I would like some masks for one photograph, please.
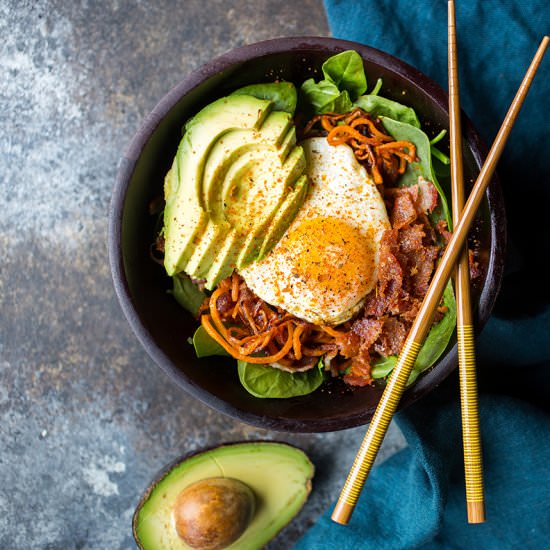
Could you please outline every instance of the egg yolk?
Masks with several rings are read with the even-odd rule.
[[[328,294],[327,298],[352,294],[359,297],[364,296],[370,289],[375,267],[375,256],[372,232],[362,233],[345,221],[332,217],[319,217],[305,220],[287,236],[285,248],[292,253],[292,277],[300,279],[305,286]]]

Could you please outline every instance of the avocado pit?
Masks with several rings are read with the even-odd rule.
[[[198,550],[221,550],[229,546],[243,534],[252,519],[255,509],[255,499],[252,490],[244,483],[236,479],[216,477],[201,480],[190,485],[181,491],[175,501],[173,511],[176,531],[181,539],[188,545]]]

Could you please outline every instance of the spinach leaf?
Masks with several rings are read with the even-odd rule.
[[[324,379],[324,364],[322,356],[315,368],[305,372],[291,373],[266,365],[258,365],[238,360],[238,372],[241,383],[246,390],[257,398],[286,398],[304,395],[311,393],[321,385]],[[223,347],[211,337],[201,325],[195,332],[192,340],[197,357],[218,356],[230,356]]]
[[[456,303],[452,284],[449,280],[443,295],[443,305],[448,308],[441,320],[431,328],[420,350],[406,385],[412,384],[422,372],[432,366],[442,354],[445,350],[455,329],[456,323]],[[388,356],[380,359],[374,363],[371,374],[374,379],[386,377],[393,369],[397,361],[397,356]]]
[[[439,132],[439,134],[430,140],[431,151],[432,155],[432,168],[437,175],[441,175],[445,177],[450,177],[450,157],[439,150],[435,146],[447,134],[447,130],[444,129]]]
[[[374,87],[371,91],[369,95],[376,96],[377,96],[383,84],[383,80],[380,78],[378,78]]]
[[[206,296],[191,280],[187,275],[180,273],[182,274],[177,274],[172,277],[173,285],[173,289],[167,292],[171,293],[180,305],[196,317],[198,314],[199,309]]]
[[[293,83],[289,82],[274,82],[272,83],[254,84],[243,87],[235,91],[230,95],[249,95],[261,99],[271,100],[274,104],[273,110],[287,112],[293,115],[295,111],[297,102],[297,92]]]
[[[247,391],[254,396],[260,398],[287,398],[305,395],[311,393],[321,385],[324,379],[324,371],[322,357],[317,366],[305,372],[291,373],[266,365],[260,365],[248,363],[244,361],[238,361],[238,371],[240,382]]]
[[[367,87],[367,83],[361,56],[355,50],[347,50],[331,57],[324,62],[322,66],[323,73],[326,80],[333,83],[340,91],[347,91],[350,97],[355,99],[366,91]]]
[[[435,145],[441,141],[445,136],[447,134],[447,130],[445,129],[443,129],[433,138],[430,141],[430,145]]]
[[[430,219],[434,225],[441,219],[446,220],[449,228],[452,229],[452,221],[446,197],[436,177],[432,167],[430,142],[426,134],[420,129],[412,125],[389,118],[385,116],[381,116],[380,118],[385,129],[398,141],[402,140],[414,142],[416,149],[416,154],[420,161],[408,164],[407,168],[405,172],[398,181],[398,186],[408,186],[416,184],[420,175],[434,184],[439,194],[440,200],[438,205],[434,211],[429,215]]]
[[[196,330],[193,336],[192,341],[196,354],[198,358],[216,355],[221,356],[230,356],[222,346],[208,334],[208,333],[201,324]]]
[[[262,398],[285,398],[309,394],[319,387],[324,379],[324,364],[322,356],[316,367],[308,371],[293,374],[267,365],[258,365],[238,360],[238,372],[241,383],[250,394]],[[192,340],[197,357],[218,356],[230,356],[221,345],[212,338],[201,325],[195,332]]]
[[[441,355],[445,349],[453,333],[456,326],[456,303],[453,289],[451,281],[449,281],[444,291],[443,298],[443,305],[448,308],[442,319],[435,325],[430,330],[418,355],[413,370],[421,372],[433,365]]]
[[[306,110],[311,110],[315,114],[321,114],[329,112],[342,113],[349,112],[353,106],[352,101],[365,92],[367,87],[367,83],[361,56],[355,50],[348,50],[327,59],[321,67],[325,78],[316,83],[312,77],[302,84],[300,91]]]
[[[344,113],[350,111],[352,108],[352,103],[348,93],[345,89],[334,99],[333,103],[328,105],[328,111],[339,113]]]
[[[368,94],[360,96],[353,105],[353,107],[358,107],[368,112],[374,117],[384,116],[397,121],[409,124],[420,129],[420,123],[416,114],[413,109],[399,103],[377,95]]]
[[[386,357],[382,357],[373,363],[371,371],[371,376],[376,379],[385,377],[393,370],[397,361],[397,356],[390,356]]]
[[[333,82],[326,80],[322,80],[316,84],[313,78],[305,81],[301,87],[301,92],[302,96],[309,107],[316,114],[320,114],[328,112],[336,112],[341,113],[348,112],[352,107],[352,103],[347,90],[341,91],[338,88]]]
[[[449,180],[450,176],[450,168],[449,163],[444,162],[440,161],[437,157],[433,155],[433,146],[432,149],[432,168],[437,177]]]

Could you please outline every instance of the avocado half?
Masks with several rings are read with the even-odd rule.
[[[191,484],[212,478],[227,478],[240,481],[250,488],[254,496],[255,510],[250,522],[240,537],[226,548],[233,550],[249,550],[260,549],[295,517],[306,501],[311,490],[311,480],[314,474],[314,466],[303,451],[289,444],[269,441],[254,441],[227,444],[190,454],[167,466],[151,484],[139,502],[133,517],[133,535],[140,550],[166,550],[193,549],[179,536],[175,526],[174,511],[178,496]]]

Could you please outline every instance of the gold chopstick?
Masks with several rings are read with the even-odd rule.
[[[516,118],[548,45],[549,37],[545,35],[512,102],[464,208],[460,219],[437,267],[425,297],[382,396],[332,514],[332,521],[345,525],[349,522],[362,488],[369,473],[393,415],[396,409],[423,341],[430,327],[433,314],[438,305],[447,282],[466,241],[468,231],[477,211]]]
[[[467,509],[468,523],[481,523],[485,521],[485,513],[482,458],[479,422],[474,333],[471,304],[468,247],[464,244],[455,273],[455,287],[457,307],[457,332],[462,425]],[[456,21],[454,0],[448,0],[448,75],[449,97],[452,212],[454,225],[458,224],[464,205],[464,190],[462,152],[462,140],[456,38]]]

